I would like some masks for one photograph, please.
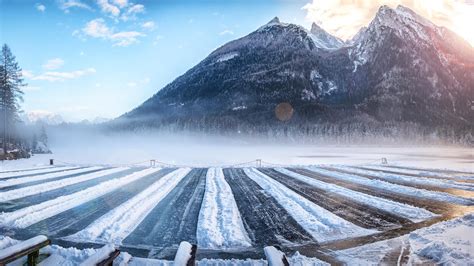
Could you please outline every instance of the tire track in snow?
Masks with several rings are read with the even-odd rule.
[[[129,246],[143,246],[152,249],[150,256],[162,258],[164,253],[172,253],[171,257],[175,255],[175,250],[181,241],[187,241],[197,245],[196,234],[199,214],[205,190],[206,180],[206,169],[194,169],[162,200],[161,200],[131,234],[124,239],[123,244]],[[172,251],[168,252],[171,248]]]
[[[263,189],[254,181],[247,176],[242,169],[234,168],[223,169],[225,179],[231,188],[245,227],[254,247],[261,248],[270,245],[292,245],[299,244],[314,243],[312,236],[296,222],[293,218],[274,198],[263,192]]]
[[[122,240],[128,236],[143,220],[150,212],[169,192],[173,190],[176,186],[191,170],[190,168],[181,168],[164,176],[152,184],[135,196],[105,214],[84,229],[72,235],[65,237],[64,240],[78,242],[83,242],[110,243],[121,244]]]
[[[129,175],[103,182],[97,185],[75,193],[59,197],[45,202],[7,213],[0,213],[0,224],[6,227],[21,228],[25,228],[38,222],[85,203],[131,183],[156,172],[160,170],[159,168],[149,168]]]
[[[318,184],[312,179],[284,169],[258,169],[263,173],[283,184],[297,193],[323,208],[346,220],[364,228],[372,229],[385,230],[410,224],[410,220],[396,216],[387,211],[378,209],[371,206],[369,200],[362,203],[350,198],[351,194],[358,193],[345,190],[346,194],[342,193],[329,184]],[[362,198],[366,198],[364,194],[359,194]],[[377,200],[377,198],[371,198],[372,202]],[[430,214],[428,211],[423,212]],[[427,217],[432,217],[432,214]]]
[[[378,231],[361,228],[343,219],[313,203],[285,186],[253,168],[245,168],[244,171],[247,176],[253,180],[269,194],[277,200],[298,223],[320,243],[330,241],[346,238],[368,235],[376,233]]]
[[[51,190],[29,196],[22,197],[14,200],[9,200],[5,202],[0,202],[0,212],[11,212],[23,208],[30,206],[65,195],[72,194],[85,189],[91,187],[108,180],[131,174],[132,173],[138,171],[136,167],[116,173],[104,175],[96,178],[74,184],[69,185]]]
[[[103,167],[89,167],[87,168],[82,168],[74,170],[62,171],[50,174],[36,175],[21,178],[4,180],[5,181],[0,181],[0,192],[6,191],[39,184],[46,182],[58,180],[68,178],[75,177],[82,174],[86,174],[96,172],[107,168]]]
[[[202,248],[213,249],[227,249],[247,247],[251,247],[250,239],[245,229],[236,203],[231,189],[229,185],[225,180],[224,175],[221,168],[209,168],[206,177],[206,188],[204,198],[199,216],[197,235],[198,246]]]
[[[100,171],[95,171],[95,170],[91,173],[76,175],[73,177],[66,178],[54,181],[46,182],[36,185],[29,186],[11,190],[4,192],[0,193],[0,202],[9,201],[33,195],[37,194],[41,194],[46,192],[52,190],[75,184],[104,176],[127,170],[130,168],[124,167],[119,168],[113,168]]]
[[[440,201],[429,200],[404,194],[400,191],[387,189],[377,183],[366,182],[366,180],[371,181],[367,179],[360,181],[358,180],[364,177],[354,177],[345,179],[343,178],[338,178],[333,176],[334,172],[326,171],[324,173],[314,172],[317,170],[312,168],[307,169],[303,168],[292,168],[291,170],[293,171],[320,181],[333,184],[352,190],[377,197],[385,198],[394,201],[422,208],[436,214],[442,214],[453,209],[455,205]]]
[[[61,166],[59,167],[49,167],[36,169],[18,170],[12,171],[8,171],[0,173],[0,180],[7,179],[18,178],[37,175],[40,174],[47,174],[59,172],[63,171],[79,169],[85,167],[80,167],[76,166],[72,167]]]

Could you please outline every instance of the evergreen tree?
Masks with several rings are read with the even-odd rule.
[[[16,61],[15,57],[8,46],[4,44],[1,51],[0,60],[0,113],[1,117],[0,121],[2,121],[1,125],[3,128],[3,150],[6,151],[7,147],[7,143],[10,143],[13,137],[13,128],[15,123],[19,120],[20,104],[23,100],[23,93],[21,88],[26,85],[22,77],[22,70]]]
[[[48,139],[44,125],[42,125],[40,133],[39,139],[46,147],[48,144]]]

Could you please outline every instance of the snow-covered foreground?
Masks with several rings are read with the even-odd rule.
[[[397,168],[383,172],[388,167],[371,165],[372,170],[343,166],[325,166],[261,168],[170,168],[103,165],[76,166],[72,165],[32,169],[3,171],[0,188],[0,234],[11,236],[0,238],[0,250],[17,242],[13,239],[26,239],[36,235],[46,235],[56,243],[68,243],[72,245],[91,246],[95,244],[112,244],[134,256],[128,264],[171,265],[166,259],[172,257],[181,241],[195,243],[202,252],[198,265],[265,265],[264,246],[281,246],[289,256],[288,260],[294,265],[321,264],[323,260],[332,264],[357,254],[357,248],[376,239],[387,241],[381,243],[408,243],[399,253],[411,252],[410,260],[415,262],[425,259],[433,261],[451,261],[454,257],[465,259],[467,255],[456,250],[473,246],[463,239],[462,231],[473,227],[472,214],[446,224],[442,230],[435,226],[428,230],[421,228],[429,224],[474,212],[474,197],[453,195],[436,189],[455,189],[469,193],[473,185],[468,180],[469,175],[446,171],[436,176],[437,170],[419,170],[424,173],[419,176],[415,174],[418,170]],[[44,250],[51,252],[50,262],[70,261],[73,266],[84,261],[97,251],[91,249],[79,250],[52,246]],[[325,250],[326,246],[338,247],[338,243],[345,247],[349,244],[353,248],[337,252],[337,258]],[[258,260],[222,260],[214,258],[231,258],[233,253],[241,259],[243,254],[249,254]],[[376,257],[381,260],[392,260],[394,254]],[[360,251],[361,262],[369,256]],[[448,258],[438,249],[451,252]],[[121,255],[123,262],[131,256]],[[397,169],[405,173],[396,174]]]
[[[462,217],[440,223],[414,231],[407,235],[354,248],[343,250],[337,252],[338,258],[342,261],[349,264],[366,265],[384,264],[397,264],[397,262],[402,262],[409,265],[417,265],[425,263],[430,264],[457,265],[472,265],[474,262],[474,245],[473,241],[474,231],[474,214],[469,214]]]
[[[465,265],[471,265],[474,260],[474,246],[472,242],[472,233],[474,229],[474,214],[470,214],[414,231],[406,235],[349,249],[337,251],[336,256],[339,261],[351,265],[377,265],[381,264],[390,265],[402,264],[407,265],[416,265],[424,263],[430,264]],[[50,256],[40,264],[45,266],[56,265],[79,265],[95,257],[101,257],[113,250],[113,246],[105,246],[99,249],[91,249],[64,248],[57,245],[52,245],[42,249],[40,254],[46,254]],[[197,261],[197,265],[220,265],[245,266],[268,265],[266,259],[202,259]],[[174,265],[173,261],[142,258],[132,256],[124,251],[114,262],[118,265]],[[309,258],[297,253],[288,256],[289,265],[330,265],[316,258]],[[21,242],[7,236],[0,236],[0,249],[5,249]],[[24,261],[23,258],[18,264]]]

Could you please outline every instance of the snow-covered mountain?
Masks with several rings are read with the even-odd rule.
[[[412,123],[426,127],[449,126],[466,129],[474,128],[474,49],[466,42],[446,28],[439,27],[405,7],[392,8],[382,5],[373,21],[350,41],[344,42],[328,33],[314,23],[310,31],[300,26],[281,22],[277,17],[245,37],[230,42],[217,49],[197,65],[168,85],[140,106],[114,121],[126,127],[175,125],[179,128],[240,128],[245,124],[254,131],[263,126],[281,124],[275,115],[275,108],[281,103],[289,103],[292,108],[292,119],[284,125],[312,125],[320,123],[331,123],[354,122],[383,124],[387,122]]]
[[[35,110],[33,111],[25,112],[21,119],[27,124],[34,124],[39,122],[42,123],[50,125],[57,125],[65,122],[63,118],[58,114],[51,112],[43,110]]]
[[[340,39],[330,34],[323,29],[315,23],[312,23],[312,26],[310,32],[312,34],[314,43],[320,48],[333,49],[341,48],[344,44],[344,42]]]

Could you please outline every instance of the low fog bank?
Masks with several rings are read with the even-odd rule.
[[[225,136],[184,133],[179,134],[151,131],[138,133],[134,132],[109,133],[94,127],[68,128],[55,127],[49,127],[48,132],[52,155],[36,155],[32,161],[45,162],[51,157],[59,163],[84,164],[132,164],[142,162],[144,166],[151,159],[171,164],[191,166],[228,166],[260,159],[265,162],[284,165],[331,164],[356,164],[379,163],[382,158],[387,158],[389,163],[422,167],[445,168],[459,169],[473,171],[474,155],[472,148],[459,146],[415,144],[409,141],[379,139],[375,138],[371,141],[353,143],[349,141],[325,139],[315,139],[310,142],[291,138],[271,139],[263,137],[233,136]]]

